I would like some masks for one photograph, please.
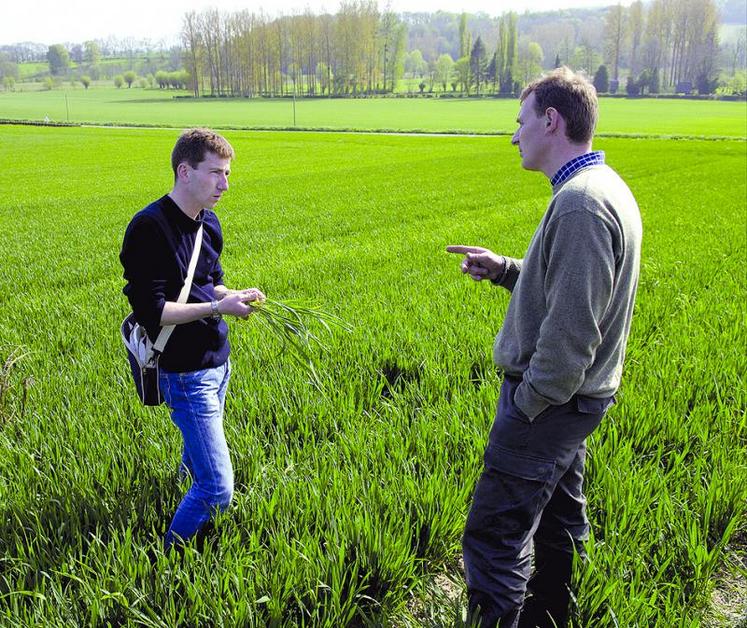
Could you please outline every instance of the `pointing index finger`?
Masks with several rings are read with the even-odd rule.
[[[482,247],[461,245],[449,245],[445,248],[448,253],[465,254],[472,253],[476,254],[484,252],[486,250]]]

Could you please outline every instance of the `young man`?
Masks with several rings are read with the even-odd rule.
[[[192,484],[176,511],[165,537],[165,547],[186,541],[198,533],[217,511],[227,509],[233,494],[233,472],[223,428],[224,401],[230,373],[228,331],[223,315],[245,318],[254,311],[250,303],[265,297],[258,289],[230,290],[223,284],[223,271],[219,260],[223,245],[221,226],[213,209],[227,189],[233,149],[223,137],[207,129],[190,129],[180,136],[173,150],[171,160],[175,178],[172,191],[136,214],[126,230],[120,256],[127,284],[123,290],[139,323],[145,327],[151,340],[155,341],[162,326],[176,325],[159,360],[161,390],[174,422],[183,435],[182,472],[191,475]],[[184,283],[200,225],[203,229],[201,248],[187,303],[175,302]]]
[[[447,251],[466,255],[460,269],[477,281],[486,279],[512,292],[504,324],[495,341],[494,361],[505,372],[498,407],[484,458],[485,466],[476,488],[462,540],[470,611],[482,626],[564,626],[567,621],[573,552],[583,553],[582,542],[589,537],[582,489],[586,438],[599,424],[619,386],[638,279],[642,230],[639,209],[629,189],[616,173],[604,164],[604,153],[591,151],[598,106],[595,90],[587,80],[563,67],[529,85],[522,93],[518,126],[511,143],[518,146],[524,168],[544,172],[552,186],[552,198],[523,259],[506,258],[481,247],[449,246]],[[532,544],[534,548],[534,575],[530,577]]]

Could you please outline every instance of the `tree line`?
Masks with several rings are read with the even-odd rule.
[[[624,91],[631,95],[669,91],[712,93],[719,84],[722,68],[738,78],[734,92],[744,92],[744,33],[735,44],[719,45],[719,16],[714,0],[655,0],[645,5],[639,0],[628,7],[618,4],[580,18],[573,12],[518,15],[510,12],[498,17],[446,14],[398,14],[379,10],[375,0],[344,0],[336,14],[305,14],[272,18],[247,11],[224,13],[214,9],[185,14],[182,32],[185,65],[194,95],[263,96],[308,95],[349,96],[391,93],[403,76],[415,78],[420,91],[513,94],[545,69],[564,64],[597,76],[599,91]],[[412,47],[419,42],[424,44],[425,51]]]
[[[47,46],[29,43],[0,46],[0,79],[5,89],[14,89],[19,81],[40,83],[44,89],[51,89],[62,86],[66,80],[74,85],[79,83],[86,88],[105,81],[116,86],[158,87],[185,89],[190,79],[183,69],[183,51],[181,46],[154,48],[147,42],[137,42],[130,39],[118,40],[111,38],[107,40],[88,40],[79,44],[55,44]],[[26,70],[25,76],[21,75],[22,64],[35,64],[32,72]],[[46,62],[46,70],[41,66],[41,62]]]
[[[605,58],[610,66],[612,80],[618,81],[621,67],[625,66],[629,70],[626,88],[630,95],[642,92],[659,93],[662,89],[688,92],[694,89],[701,93],[713,93],[717,87],[719,76],[719,18],[717,8],[713,0],[653,0],[644,7],[642,0],[636,0],[627,9],[620,4],[610,8],[606,16]]]
[[[590,76],[600,71],[608,74],[605,91],[628,90],[630,94],[678,91],[677,87],[709,93],[716,87],[724,93],[744,94],[747,81],[745,74],[747,62],[747,33],[743,3],[738,11],[735,0],[720,0],[719,8],[710,0],[657,0],[645,4],[639,1],[626,8],[619,4],[602,9],[578,9],[536,13],[526,12],[518,16],[518,46],[515,74],[520,83],[536,75],[538,65],[545,70],[560,64],[583,70]],[[444,54],[459,56],[461,52],[463,17],[443,12],[430,14],[418,13],[401,14],[408,27],[408,54],[405,65],[407,72],[428,80],[434,71],[434,61]],[[467,16],[467,30],[488,45],[500,41],[504,19],[478,14]],[[723,40],[720,33],[723,20],[731,26]]]
[[[428,63],[417,50],[407,52],[407,25],[393,12],[379,12],[376,2],[368,0],[343,1],[337,14],[312,15],[309,11],[302,15],[270,19],[247,11],[223,13],[215,9],[186,13],[182,31],[185,65],[192,79],[191,84],[194,95],[263,96],[305,95],[312,96],[351,96],[392,93],[405,72],[431,82],[420,81],[420,91],[440,83],[443,91],[482,92],[488,90],[512,93],[531,76],[541,72],[542,53],[536,45],[529,47],[527,54],[520,54],[516,14],[508,13],[498,19],[498,37],[492,50],[479,35],[474,39],[467,25],[467,14],[461,14],[459,57],[455,60],[447,53]]]
[[[408,78],[407,91],[513,94],[544,70],[563,64],[593,75],[599,92],[626,92],[631,95],[681,91],[745,93],[745,52],[747,36],[744,26],[737,38],[721,43],[719,36],[720,17],[714,0],[635,0],[628,8],[619,4],[602,9],[582,9],[537,13],[507,13],[497,17],[439,12],[415,14],[380,11],[375,0],[343,0],[335,14],[314,15],[307,9],[303,14],[275,17],[251,11],[223,12],[214,9],[184,14],[180,46],[161,51],[136,51],[135,41],[88,41],[73,46],[53,45],[43,55],[39,46],[22,45],[0,47],[0,76],[6,84],[19,76],[14,59],[46,58],[53,81],[66,77],[96,81],[106,78],[132,86],[131,71],[137,72],[136,84],[166,88],[187,86],[195,96],[354,96],[390,93],[402,89],[401,78]],[[118,46],[130,61],[118,65],[106,56]]]
[[[378,12],[376,2],[368,0],[343,1],[336,14],[315,15],[308,11],[301,15],[273,18],[247,11],[224,13],[215,9],[187,13],[184,17],[182,33],[185,66],[192,78],[192,88],[195,95],[278,96],[293,94],[318,95],[354,95],[380,93],[394,90],[397,80],[401,77],[406,49],[406,28],[393,12]]]

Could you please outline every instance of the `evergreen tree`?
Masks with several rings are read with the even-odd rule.
[[[649,84],[649,93],[654,94],[658,94],[660,91],[660,76],[658,68],[654,68],[651,73],[651,76]]]
[[[497,52],[493,54],[493,55],[489,64],[487,68],[486,81],[492,82],[494,92],[496,88],[497,72]]]
[[[593,82],[595,88],[598,93],[605,93],[609,91],[609,76],[608,71],[606,65],[602,64],[597,70],[594,77]]]
[[[470,70],[472,77],[477,89],[477,93],[480,94],[480,87],[485,78],[487,72],[486,51],[480,36],[478,36],[474,44],[470,53]]]
[[[638,96],[641,90],[640,86],[636,80],[632,75],[628,75],[626,83],[626,93],[630,96]]]

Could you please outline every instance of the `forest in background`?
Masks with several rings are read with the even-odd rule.
[[[381,10],[374,0],[343,1],[335,14],[316,15],[311,12],[273,17],[251,11],[223,12],[213,9],[184,14],[180,46],[159,47],[129,39],[94,40],[73,44],[19,44],[0,46],[0,75],[5,89],[13,89],[20,80],[40,80],[50,89],[69,79],[88,87],[98,81],[114,81],[114,85],[190,89],[195,96],[365,96],[407,92],[435,94],[514,94],[544,70],[564,64],[592,75],[598,91],[634,95],[666,93],[744,95],[746,90],[744,0],[669,0],[637,1],[626,8],[620,4],[598,9],[579,9],[540,13],[506,13],[497,17],[442,12],[399,14]]]

